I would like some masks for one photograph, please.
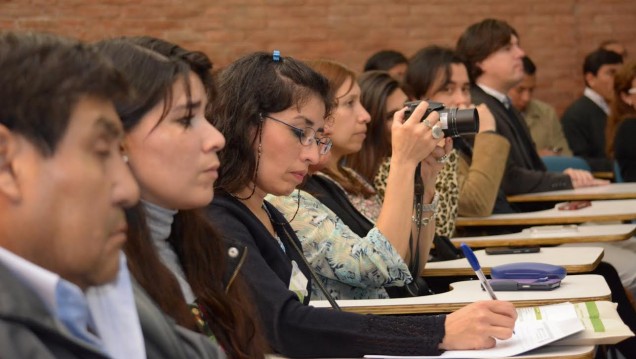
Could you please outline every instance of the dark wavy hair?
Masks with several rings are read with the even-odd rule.
[[[369,183],[373,183],[375,177],[382,162],[391,155],[391,150],[390,133],[387,129],[386,124],[388,120],[386,110],[387,100],[396,90],[401,89],[400,83],[396,80],[386,71],[368,71],[359,76],[358,80],[361,90],[361,102],[364,108],[369,112],[371,119],[367,131],[367,137],[364,142],[360,151],[346,157],[346,161],[347,165],[355,170],[365,178]]]
[[[473,24],[467,28],[458,40],[456,48],[457,53],[463,60],[467,68],[471,83],[474,83],[481,76],[483,72],[477,64],[485,59],[493,53],[509,44],[513,35],[519,38],[515,29],[505,21],[496,19],[485,19],[480,22]]]
[[[380,70],[387,71],[397,65],[404,64],[408,64],[407,58],[400,52],[393,50],[382,50],[375,53],[367,59],[363,69],[364,72],[376,70]]]
[[[258,52],[243,57],[233,63],[219,74],[219,94],[213,105],[212,123],[226,137],[226,147],[218,153],[222,164],[216,184],[217,188],[232,193],[244,188],[255,179],[256,157],[254,146],[262,119],[261,114],[280,112],[293,106],[299,107],[312,96],[317,95],[325,104],[325,117],[329,115],[333,102],[328,82],[325,78],[302,62],[289,57],[282,57],[276,62],[270,53]]]
[[[224,242],[198,208],[197,210],[180,210],[175,216],[168,241],[174,249],[204,317],[216,339],[230,358],[263,358],[266,347],[248,291],[240,276],[225,288],[223,280],[226,270]],[[168,105],[172,96],[172,87],[178,79],[187,79],[191,70],[201,78],[209,95],[216,93],[210,72],[212,65],[207,56],[197,52],[191,53],[176,45],[154,38],[123,38],[104,41],[98,44],[102,52],[111,58],[140,95],[131,100],[117,105],[117,109],[127,130],[133,129],[145,114],[162,100]],[[125,249],[132,275],[165,312],[174,318],[179,324],[194,330],[198,330],[194,317],[182,295],[174,295],[181,292],[179,284],[173,274],[162,263],[152,243],[143,208],[140,204],[126,211],[129,228]],[[189,83],[185,82],[186,92],[189,97]]]
[[[440,89],[432,89],[440,73],[442,76],[441,89],[449,83],[452,73],[451,64],[463,64],[462,60],[452,49],[435,45],[431,45],[420,50],[410,59],[405,78],[405,83],[408,90],[408,95],[413,99],[421,100],[438,91]]]
[[[72,111],[79,100],[86,95],[106,100],[120,99],[129,97],[129,88],[125,80],[109,61],[102,56],[91,46],[78,41],[50,34],[8,31],[0,33],[0,92],[0,123],[12,131],[25,137],[45,156],[53,155],[59,142],[66,132]]]

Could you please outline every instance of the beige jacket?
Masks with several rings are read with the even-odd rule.
[[[505,169],[510,148],[510,144],[506,138],[495,133],[478,133],[475,138],[471,165],[464,156],[460,156],[458,171],[459,198],[458,211],[458,216],[489,216],[492,212]]]

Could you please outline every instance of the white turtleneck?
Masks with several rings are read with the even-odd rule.
[[[178,281],[182,292],[187,303],[193,303],[196,298],[186,278],[177,255],[172,247],[167,240],[171,232],[171,227],[175,216],[178,211],[164,208],[146,201],[141,200],[145,210],[147,223],[149,227],[152,241],[156,249],[163,264],[171,271]]]

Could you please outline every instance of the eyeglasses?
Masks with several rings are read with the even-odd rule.
[[[274,118],[270,116],[261,114],[261,117],[269,119],[287,126],[292,129],[292,131],[299,140],[302,146],[310,146],[314,140],[317,145],[318,145],[320,154],[323,155],[327,154],[330,150],[332,146],[332,141],[329,137],[324,137],[320,138],[316,137],[317,132],[313,128],[309,127],[302,129],[291,125],[278,119]]]

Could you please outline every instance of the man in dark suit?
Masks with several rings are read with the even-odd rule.
[[[497,125],[497,132],[508,139],[511,145],[507,166],[501,186],[506,195],[576,188],[599,184],[587,171],[567,169],[562,173],[547,172],[546,168],[538,154],[522,115],[511,104],[507,94],[509,90],[522,80],[523,74],[522,58],[525,52],[520,48],[517,32],[505,21],[493,19],[486,19],[467,28],[458,41],[457,52],[464,60],[468,69],[472,85],[471,90],[472,99],[475,104],[485,103],[493,114]]]
[[[609,103],[613,100],[614,94],[613,87],[615,74],[620,68],[623,61],[622,56],[615,52],[600,48],[587,55],[584,62],[583,70],[586,87],[582,96],[571,104],[564,113],[562,119],[563,130],[574,155],[585,159],[594,171],[612,171],[612,163],[607,156],[605,146],[605,127],[610,108]]]

